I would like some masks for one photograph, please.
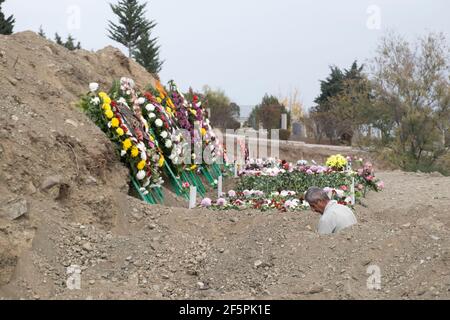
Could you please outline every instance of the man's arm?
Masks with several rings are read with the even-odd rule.
[[[336,225],[333,223],[331,219],[321,219],[319,223],[318,232],[321,235],[328,235],[333,234],[334,230],[336,229]]]

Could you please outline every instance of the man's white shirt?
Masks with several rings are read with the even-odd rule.
[[[352,210],[345,206],[338,204],[337,201],[330,201],[330,202],[325,209],[324,213],[321,219],[320,219],[318,232],[322,235],[333,234],[340,232],[342,230],[357,224],[357,220]]]

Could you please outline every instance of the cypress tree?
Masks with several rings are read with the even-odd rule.
[[[60,37],[58,33],[55,33],[55,42],[59,45],[65,46],[64,45],[64,44],[61,37]]]
[[[141,37],[137,44],[136,50],[134,51],[133,55],[136,61],[140,64],[149,72],[154,74],[158,74],[161,70],[162,65],[164,61],[160,61],[159,56],[159,51],[160,47],[157,44],[157,38],[152,39],[149,33],[143,33]]]
[[[150,31],[155,25],[154,21],[150,21],[145,18],[146,8],[146,3],[141,4],[136,0],[121,0],[116,4],[109,4],[114,14],[118,17],[119,23],[117,24],[109,20],[109,37],[113,40],[123,45],[128,49],[130,58],[131,58],[135,50],[142,35],[146,33],[150,33]]]
[[[38,33],[41,37],[46,38],[46,35],[42,27],[42,24],[39,29],[39,32]]]
[[[6,0],[0,0],[0,34],[9,35],[13,33],[13,31],[15,20],[13,16],[14,15],[12,15],[7,18],[5,18],[5,16],[2,11],[2,7],[1,9],[2,3]]]

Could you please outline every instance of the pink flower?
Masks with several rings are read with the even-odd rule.
[[[221,207],[224,207],[226,204],[226,200],[222,198],[221,198],[217,200],[217,205]]]
[[[183,185],[183,188],[187,189],[190,188],[190,184],[188,182],[184,182],[186,183],[183,183],[182,187]]]
[[[247,190],[246,189],[243,193],[245,197],[250,197],[252,195],[251,191]]]
[[[210,198],[206,198],[202,200],[201,205],[202,207],[207,208],[212,206],[212,200]]]
[[[231,198],[235,198],[236,196],[236,192],[234,190],[230,190],[228,193],[228,196]]]
[[[360,184],[357,186],[358,191],[359,190],[362,191],[364,189],[364,185]]]
[[[380,190],[383,190],[385,187],[385,183],[382,181],[377,184],[377,188]]]
[[[315,173],[310,169],[305,172],[309,175],[313,175]]]
[[[341,190],[346,191],[348,191],[348,187],[347,186],[343,186],[342,185]]]
[[[370,182],[371,182],[375,179],[374,178],[373,176],[369,176],[365,178],[367,179],[366,180]]]
[[[361,176],[363,176],[364,173],[364,169],[359,169],[358,171],[358,175]]]

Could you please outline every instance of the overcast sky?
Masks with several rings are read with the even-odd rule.
[[[291,0],[224,0],[220,1],[204,0],[153,0],[148,2],[148,17],[159,23],[154,32],[161,46],[161,56],[165,61],[161,75],[163,81],[175,80],[184,90],[191,86],[200,90],[205,84],[224,90],[232,100],[241,105],[256,105],[265,93],[277,95],[285,94],[296,88],[300,90],[303,102],[309,107],[319,92],[320,86],[319,81],[328,75],[328,65],[347,67],[356,59],[363,62],[372,57],[378,40],[387,30],[394,30],[410,39],[430,31],[443,31],[450,41],[450,1],[446,0]],[[37,30],[41,24],[48,36],[58,32],[65,37],[69,32],[81,41],[83,48],[97,50],[109,44],[121,47],[106,36],[107,20],[114,18],[110,9],[106,0],[6,0],[3,10],[8,14],[14,14],[16,18],[16,31]]]

